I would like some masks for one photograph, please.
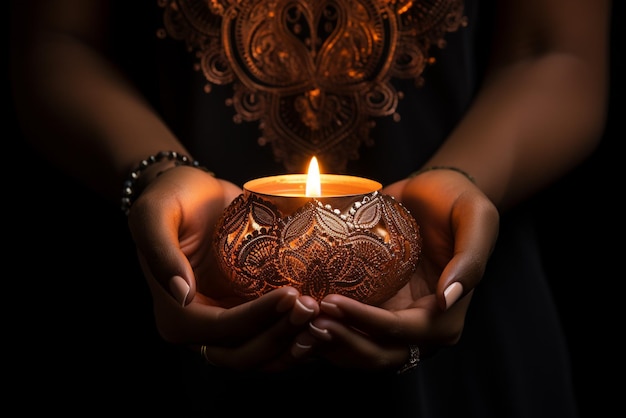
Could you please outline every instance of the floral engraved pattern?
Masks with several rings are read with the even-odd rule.
[[[354,202],[342,211],[323,203],[323,198],[312,198],[292,214],[285,215],[272,203],[253,193],[240,195],[227,209],[217,225],[215,240],[218,263],[231,282],[235,293],[246,299],[253,299],[273,289],[287,285],[296,287],[303,293],[320,300],[327,294],[339,293],[376,306],[392,296],[407,283],[417,264],[421,250],[421,238],[418,225],[410,213],[390,196],[375,192],[361,197],[349,197]]]
[[[185,42],[189,50],[197,54],[200,69],[208,82],[207,91],[214,85],[233,84],[233,96],[229,103],[235,110],[234,122],[258,122],[261,133],[258,144],[271,146],[275,157],[291,172],[300,172],[313,154],[332,172],[344,172],[348,160],[358,158],[359,146],[373,144],[369,134],[376,117],[395,115],[400,94],[391,83],[392,77],[416,80],[417,85],[423,82],[421,76],[425,66],[433,62],[428,52],[433,45],[443,49],[445,34],[467,24],[463,12],[463,0],[181,0],[159,0],[159,5],[164,8],[164,34]]]

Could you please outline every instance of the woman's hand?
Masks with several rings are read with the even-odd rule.
[[[231,183],[218,179],[197,168],[181,166],[165,171],[150,182],[133,204],[128,217],[129,226],[137,247],[138,257],[152,294],[157,328],[164,339],[169,342],[189,345],[200,351],[200,346],[204,345],[203,354],[207,360],[218,365],[242,369],[282,369],[294,362],[288,351],[295,335],[320,310],[317,302],[309,297],[301,296],[296,289],[286,287],[267,294],[257,300],[246,302],[234,296],[216,265],[212,250],[213,227],[228,205],[242,190]]]
[[[375,369],[396,369],[406,361],[410,345],[417,345],[424,356],[443,346],[455,344],[460,337],[473,290],[480,281],[497,238],[499,226],[499,214],[495,206],[468,178],[453,170],[433,170],[393,184],[385,189],[384,193],[392,195],[408,209],[418,222],[423,241],[421,260],[409,283],[394,296],[379,307],[370,306],[339,295],[329,295],[321,303],[321,315],[314,319],[309,330],[300,334],[293,350],[299,356],[305,357],[314,354],[340,366]]]

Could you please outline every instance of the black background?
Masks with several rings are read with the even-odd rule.
[[[4,112],[3,216],[5,245],[3,252],[4,326],[5,361],[16,373],[8,374],[23,409],[45,407],[53,411],[55,405],[65,408],[77,398],[87,401],[129,396],[150,398],[165,395],[154,391],[142,395],[133,374],[148,376],[168,373],[158,368],[158,356],[168,349],[149,326],[151,313],[148,300],[131,296],[144,293],[144,282],[127,279],[140,273],[127,270],[130,242],[117,242],[124,224],[122,218],[110,220],[110,209],[76,183],[49,166],[22,142],[17,128],[10,98],[10,77],[5,73],[4,93],[8,101]],[[624,1],[615,1],[613,7],[611,85],[609,113],[603,141],[590,158],[565,178],[542,192],[534,204],[540,224],[540,236],[547,270],[567,334],[574,367],[573,378],[583,417],[610,416],[621,406],[623,395],[623,284],[626,274],[618,263],[624,256],[624,167],[626,163],[618,149],[619,142],[625,138],[623,102],[625,73],[623,50]],[[73,394],[63,390],[58,383],[68,379],[86,386]],[[106,377],[116,373],[122,378],[114,385],[92,383],[94,375]],[[86,228],[68,229],[67,223],[78,220]],[[110,354],[109,358],[94,357],[101,349]],[[127,352],[134,361],[117,361]],[[120,300],[118,292],[126,292],[128,298]],[[102,221],[93,223],[94,217]]]
[[[623,352],[624,310],[623,287],[626,274],[619,262],[625,258],[624,213],[624,170],[626,163],[623,156],[623,141],[626,137],[624,102],[624,92],[626,69],[624,62],[624,20],[626,16],[625,1],[613,1],[611,48],[611,79],[609,111],[604,137],[598,149],[587,161],[562,180],[542,193],[536,204],[545,263],[566,331],[574,366],[574,381],[583,417],[597,417],[612,416],[622,409],[624,398],[622,378],[624,369]]]

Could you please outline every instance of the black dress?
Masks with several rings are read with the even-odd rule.
[[[420,167],[446,137],[468,107],[480,82],[492,20],[488,1],[417,1],[401,16],[392,2],[368,0],[313,2],[275,2],[286,9],[280,28],[292,35],[290,47],[302,54],[297,68],[308,74],[326,66],[341,73],[334,80],[316,72],[316,83],[304,86],[291,62],[282,62],[271,48],[281,32],[259,26],[260,35],[238,33],[237,19],[257,17],[245,1],[230,27],[228,44],[234,55],[243,40],[254,38],[269,64],[283,71],[256,73],[246,66],[246,58],[236,57],[239,73],[211,56],[212,40],[219,39],[220,18],[209,12],[207,4],[230,7],[233,2],[179,1],[163,7],[155,1],[114,2],[113,53],[195,157],[220,176],[241,185],[251,178],[306,169],[302,163],[312,148],[323,157],[320,164],[328,170],[372,178],[386,185],[403,178]],[[118,404],[126,411],[175,416],[261,416],[377,415],[387,417],[462,418],[567,418],[576,416],[568,353],[558,316],[542,267],[529,209],[522,206],[502,216],[500,237],[481,284],[476,288],[460,343],[423,360],[414,371],[400,376],[393,373],[358,373],[316,365],[308,370],[269,376],[237,374],[205,365],[196,353],[171,347],[149,332],[153,320],[144,313],[118,320],[125,323],[126,336],[112,325],[108,333],[119,337],[119,346],[109,347],[108,356],[96,357],[108,364],[123,352],[137,357],[102,373],[120,373],[119,383],[94,396],[95,410]],[[350,34],[352,67],[364,72],[358,86],[352,85],[339,56],[325,61],[311,51],[330,53],[323,45],[337,29]],[[383,46],[370,46],[374,64],[355,55],[368,45],[360,42],[373,34],[383,34]],[[137,292],[146,292],[114,310],[129,310],[148,303],[146,289],[137,284]],[[315,112],[316,93],[334,106],[332,115]],[[385,61],[399,44],[406,49],[396,62]],[[292,120],[296,109],[314,119]],[[325,135],[314,137],[311,127],[322,125]],[[139,269],[123,270],[141,281]],[[130,244],[124,251],[131,265],[133,248]],[[141,340],[129,330],[132,326],[147,337]],[[371,12],[394,12],[380,19]],[[404,36],[414,40],[414,50]],[[281,81],[280,74],[293,78]]]

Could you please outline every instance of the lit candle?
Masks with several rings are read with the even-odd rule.
[[[270,197],[287,197],[302,198],[309,197],[334,198],[364,195],[382,190],[382,184],[373,180],[355,176],[332,174],[320,174],[316,157],[313,157],[309,165],[308,174],[289,174],[265,177],[252,180],[244,184],[244,190],[253,193]]]

